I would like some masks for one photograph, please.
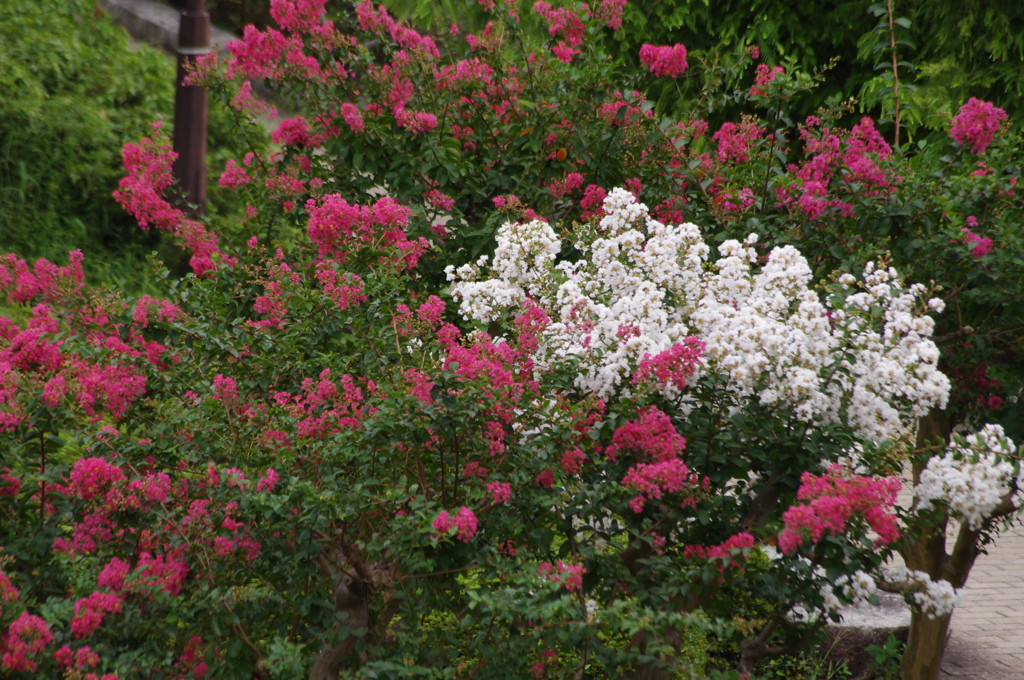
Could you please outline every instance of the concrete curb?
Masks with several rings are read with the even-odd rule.
[[[171,53],[176,55],[180,16],[180,12],[172,7],[153,0],[97,0],[98,6],[110,15],[114,22],[126,28],[131,36],[136,40],[158,46]],[[226,57],[228,53],[226,46],[230,41],[237,40],[237,36],[216,28],[211,28],[211,45],[221,57]]]
[[[177,59],[178,37],[181,12],[170,6],[154,0],[97,0],[97,5],[110,16],[113,22],[125,28],[134,40],[162,49],[173,58]],[[295,105],[267,87],[263,81],[253,81],[253,88],[257,97],[284,111],[290,111],[297,109]],[[238,36],[211,26],[211,47],[218,55],[222,63],[231,56],[226,46],[230,42],[241,39]]]

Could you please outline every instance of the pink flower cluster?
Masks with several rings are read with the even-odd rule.
[[[222,256],[217,247],[217,237],[206,230],[201,223],[187,219],[183,211],[174,207],[163,198],[163,194],[173,181],[171,167],[176,156],[165,139],[155,134],[154,139],[144,138],[139,145],[130,143],[123,146],[122,155],[126,175],[119,183],[120,189],[112,195],[126,211],[138,220],[144,231],[152,225],[158,229],[172,232],[176,237],[183,240],[187,248],[192,251],[191,266],[197,275],[204,275],[215,270],[214,258]],[[158,123],[153,130],[158,131]]]
[[[365,128],[364,119],[358,107],[354,104],[346,102],[341,105],[340,113],[342,118],[349,127],[354,133],[359,134],[363,132]]]
[[[364,302],[368,298],[363,294],[364,288],[364,281],[356,274],[346,272],[341,274],[328,262],[317,263],[316,278],[323,288],[324,294],[331,298],[340,309],[344,310],[351,306]]]
[[[83,508],[85,514],[71,529],[71,538],[58,538],[53,544],[53,551],[77,555],[96,553],[103,546],[120,543],[131,536],[137,536],[134,579],[127,581],[133,570],[129,563],[115,556],[100,570],[96,585],[119,597],[98,592],[82,600],[76,608],[73,629],[79,637],[90,634],[101,622],[106,613],[119,610],[120,595],[127,590],[149,592],[156,588],[176,597],[189,573],[188,552],[202,546],[211,547],[216,554],[227,557],[241,549],[249,560],[255,559],[262,546],[246,531],[246,525],[230,516],[238,509],[237,502],[215,507],[211,498],[194,498],[195,490],[221,487],[221,476],[211,464],[206,481],[193,486],[186,479],[174,488],[167,473],[154,473],[128,480],[120,479],[121,470],[95,458],[77,462],[69,486],[57,488],[72,497],[93,500]],[[152,512],[158,504],[165,510],[178,513],[178,522],[155,522],[151,528],[121,527],[116,522],[115,511],[130,508],[140,513]],[[247,491],[251,487],[240,470],[228,469],[223,472],[227,487]],[[257,492],[271,492],[279,479],[276,471],[268,468],[256,484]],[[216,512],[224,512],[218,522]],[[225,529],[229,535],[216,535]]]
[[[552,196],[557,197],[562,197],[568,195],[582,186],[584,179],[583,175],[576,172],[570,173],[563,173],[563,177],[548,184],[548,188]]]
[[[654,500],[662,498],[663,493],[678,493],[689,487],[695,486],[698,482],[696,475],[691,474],[687,466],[678,457],[655,463],[642,463],[630,468],[626,476],[622,481],[624,487],[635,490],[640,493],[630,501],[630,507],[635,514],[643,511],[647,500]]]
[[[555,565],[547,562],[542,562],[538,567],[538,575],[545,578],[554,583],[558,583],[570,591],[582,591],[582,585],[583,575],[587,573],[586,569],[581,565],[566,564],[562,561],[558,561]]]
[[[435,59],[440,58],[440,52],[433,40],[429,37],[421,35],[412,29],[402,25],[390,17],[385,7],[381,5],[375,9],[373,4],[370,0],[366,0],[356,6],[356,14],[361,30],[379,33],[387,32],[393,40],[399,44],[403,50],[407,50],[429,59]]]
[[[549,35],[556,37],[561,34],[567,46],[573,48],[579,47],[582,43],[585,31],[585,26],[580,17],[570,9],[566,8],[553,9],[550,3],[542,0],[534,3],[533,8],[547,22]]]
[[[156,587],[172,596],[178,596],[189,572],[188,564],[182,559],[161,554],[154,555],[143,551],[138,558],[137,569],[140,573],[137,584],[152,587]],[[254,559],[260,550],[257,544],[249,550],[249,559]]]
[[[23,671],[34,672],[38,666],[32,657],[39,655],[54,638],[47,624],[42,618],[24,611],[8,628],[6,635],[0,636],[0,649],[3,653],[0,663],[0,668],[12,671]]]
[[[395,111],[395,119],[398,126],[403,128],[414,134],[428,132],[436,128],[438,124],[437,116],[429,112],[416,111],[403,108]]]
[[[270,4],[270,14],[282,29],[297,32],[306,32],[318,27],[325,13],[325,7],[327,0],[272,0]]]
[[[345,429],[354,429],[359,427],[364,414],[364,395],[351,376],[344,374],[332,380],[330,369],[324,369],[317,380],[307,378],[302,381],[303,394],[293,395],[287,392],[275,393],[274,399],[290,417],[298,421],[295,426],[297,440],[318,440]],[[368,381],[368,387],[373,383]]]
[[[743,558],[733,554],[733,551],[752,548],[756,540],[748,532],[741,532],[731,537],[721,544],[716,546],[686,545],[682,553],[686,559],[714,560],[723,560],[723,564],[718,566],[719,571],[723,573],[726,566],[735,566],[737,562],[742,562]]]
[[[121,599],[115,594],[97,591],[75,603],[74,608],[74,616],[71,621],[71,627],[75,637],[80,638],[90,636],[101,624],[107,613],[119,613],[122,609]]]
[[[11,468],[4,468],[0,475],[0,497],[16,497],[21,487],[21,481],[11,473]],[[0,425],[0,433],[5,430]]]
[[[225,73],[228,79],[242,78],[257,80],[277,78],[291,71],[307,79],[318,80],[331,76],[333,71],[322,69],[315,57],[305,54],[302,35],[287,36],[272,28],[261,31],[249,24],[243,31],[242,39],[229,42],[226,47],[232,56]],[[333,38],[333,24],[326,22],[315,26],[311,32],[330,42]]]
[[[677,77],[687,69],[688,65],[686,58],[687,52],[685,46],[681,44],[677,44],[670,46],[657,46],[643,43],[639,52],[641,63],[649,68],[654,76]]]
[[[551,49],[556,58],[563,63],[570,64],[575,56],[582,53],[580,50],[574,48],[562,41],[559,42],[551,48]]]
[[[226,406],[232,404],[238,400],[238,392],[235,380],[230,377],[226,377],[221,374],[217,374],[213,380],[214,400],[220,402]]]
[[[90,646],[86,645],[79,648],[77,652],[73,652],[69,645],[64,645],[51,655],[58,663],[62,669],[69,670],[73,667],[76,671],[84,671],[94,668],[100,663],[100,659],[99,655],[92,651]]]
[[[517,363],[528,359],[524,354],[506,342],[495,342],[485,333],[478,333],[475,337],[476,342],[470,346],[464,346],[457,341],[461,334],[455,326],[446,323],[441,325],[437,335],[447,353],[443,368],[456,372],[463,381],[478,381],[485,396],[494,403],[491,407],[492,419],[511,424],[515,418],[515,409],[525,388],[516,377],[526,382],[526,387],[532,390],[536,387],[528,376],[533,372],[528,369],[516,373]],[[503,439],[505,435],[503,427],[491,430],[492,439]]]
[[[442,211],[447,212],[452,210],[455,205],[455,200],[449,196],[436,189],[432,189],[424,194],[424,197],[430,205]]]
[[[257,492],[269,492],[274,489],[280,478],[277,472],[272,468],[267,468],[264,475],[258,479],[256,487]]]
[[[719,205],[723,211],[728,213],[745,211],[754,204],[754,195],[751,189],[744,187],[739,190],[738,194],[723,191],[715,195],[715,204]],[[714,184],[711,189],[714,191]]]
[[[731,122],[723,123],[722,127],[711,137],[718,145],[717,154],[722,161],[745,162],[749,160],[749,144],[761,136],[761,132],[756,123],[751,120],[744,119],[738,126]]]
[[[23,331],[4,317],[5,325],[0,339],[8,342],[7,346],[0,350],[0,376],[7,376],[12,382],[17,380],[16,370],[27,373],[51,372],[58,371],[66,361],[60,350],[60,343],[52,340],[52,336],[58,332],[58,325],[49,308],[45,305],[38,305],[32,311],[32,315]],[[6,401],[14,396],[14,385],[10,384],[11,392],[0,393],[0,401]],[[55,387],[61,395],[64,389]]]
[[[983,153],[991,143],[1002,122],[1007,120],[1006,112],[990,103],[971,97],[968,102],[961,107],[958,113],[953,119],[950,134],[953,140],[958,144],[965,146],[969,144],[971,152],[979,154]]]
[[[308,124],[304,117],[299,116],[281,121],[277,129],[272,132],[272,141],[277,144],[301,147],[316,147],[323,141],[316,136],[311,135]]]
[[[83,500],[88,500],[106,495],[115,483],[124,479],[124,474],[120,467],[108,462],[103,457],[93,457],[89,458],[81,458],[75,461],[70,476],[69,493]]]
[[[969,227],[965,227],[960,230],[964,233],[963,242],[970,244],[974,244],[971,253],[973,257],[980,258],[989,253],[993,246],[993,242],[991,238],[987,237],[982,237],[972,231]]]
[[[435,326],[440,323],[444,312],[446,308],[446,303],[441,299],[434,295],[430,295],[426,301],[419,306],[416,313],[419,319],[423,322],[431,326]]]
[[[622,15],[628,0],[600,0],[600,5],[592,8],[594,20],[614,30],[619,30],[622,26]]]
[[[148,295],[144,295],[137,301],[133,316],[133,323],[140,328],[146,329],[150,322],[151,315],[155,309],[157,320],[164,323],[173,323],[184,318],[182,310],[176,305],[166,300],[155,300]]]
[[[405,375],[406,381],[409,385],[409,390],[410,394],[425,404],[433,403],[432,392],[434,384],[427,375],[414,368],[406,369]]]
[[[115,556],[101,571],[97,579],[97,585],[102,588],[106,588],[113,592],[121,592],[124,588],[124,583],[130,572],[130,568],[128,564]]]
[[[197,678],[205,677],[208,669],[207,665],[203,660],[204,656],[202,650],[202,646],[205,640],[200,636],[192,636],[187,642],[176,666],[183,672],[186,677]]]
[[[668,349],[653,356],[645,353],[632,377],[633,384],[652,382],[660,391],[671,385],[679,391],[686,387],[688,379],[692,376],[699,365],[705,349],[705,343],[691,335]]]
[[[491,494],[493,503],[498,504],[508,503],[511,499],[511,488],[510,484],[501,482],[492,482],[487,484],[486,489]]]
[[[491,52],[495,52],[501,47],[504,37],[501,32],[495,30],[495,23],[492,21],[488,21],[483,31],[475,35],[471,34],[466,36],[466,42],[474,52],[482,49]]]
[[[756,96],[764,96],[768,90],[768,85],[776,79],[780,75],[785,73],[785,68],[780,66],[770,67],[765,64],[759,64],[756,69],[755,76],[755,83],[750,89],[749,93],[751,97]]]
[[[839,465],[831,465],[825,475],[816,476],[809,472],[803,474],[796,498],[809,503],[791,506],[783,515],[785,528],[778,538],[779,548],[786,553],[792,553],[804,542],[806,533],[815,544],[826,534],[840,535],[846,532],[847,523],[858,513],[878,535],[875,545],[888,545],[899,538],[899,529],[892,508],[902,484],[898,477],[880,478],[848,474]]]
[[[625,423],[613,433],[612,443],[605,451],[606,455],[614,461],[619,453],[631,452],[643,457],[659,462],[669,461],[677,457],[685,450],[686,440],[677,432],[668,415],[651,405],[639,412],[639,419]]]
[[[26,302],[39,295],[45,303],[56,304],[80,298],[85,283],[82,265],[84,257],[80,250],[69,251],[69,264],[65,267],[57,266],[42,258],[34,264],[34,274],[25,261],[12,254],[0,256],[0,296],[8,296],[11,301],[18,303]]]
[[[447,534],[452,527],[456,527],[456,538],[464,542],[468,543],[477,532],[478,522],[474,513],[467,506],[462,506],[454,516],[450,516],[447,511],[442,511],[434,520],[432,526],[438,533],[443,535]]]
[[[698,480],[679,457],[685,449],[686,441],[676,430],[668,416],[652,405],[639,412],[639,419],[625,423],[613,433],[612,443],[604,452],[613,461],[622,453],[633,453],[643,461],[631,467],[622,481],[624,487],[638,492],[629,505],[636,514],[643,510],[647,500],[662,498],[663,493],[677,493],[697,484]]]
[[[791,205],[810,219],[818,219],[829,209],[835,209],[845,216],[852,215],[853,206],[849,203],[829,196],[830,185],[836,180],[841,180],[846,191],[868,196],[882,195],[900,178],[890,176],[882,164],[891,154],[891,149],[878,132],[870,118],[864,118],[846,134],[839,130],[823,128],[816,133],[812,129],[818,122],[809,117],[807,126],[800,131],[805,143],[805,154],[811,157],[791,174],[800,182],[801,190],[781,186],[776,189],[780,206]]]
[[[603,202],[607,195],[606,190],[599,186],[594,184],[589,184],[584,191],[584,196],[580,203],[581,208],[583,208],[581,219],[585,221],[593,217],[599,217],[604,215]]]
[[[550,325],[551,321],[547,314],[542,308],[528,300],[522,307],[522,313],[514,319],[513,325],[516,330],[521,359],[530,363],[529,355],[536,351],[540,345],[541,334]],[[532,366],[532,362],[527,365]]]
[[[580,473],[586,458],[584,453],[579,447],[565,452],[562,456],[560,464],[565,473],[571,475],[575,475]]]
[[[130,404],[145,391],[146,378],[136,373],[132,367],[127,365],[112,365],[102,366],[89,363],[77,358],[72,358],[69,366],[72,375],[77,383],[77,401],[88,417],[98,419],[104,411],[116,418],[122,417]]]
[[[362,206],[347,203],[339,194],[330,194],[323,197],[319,204],[313,199],[307,200],[306,209],[309,217],[307,230],[311,240],[318,246],[321,257],[332,257],[339,262],[345,262],[349,254],[365,246],[377,248],[393,248],[399,251],[398,260],[404,262],[405,267],[412,268],[428,247],[426,240],[408,241],[404,229],[411,215],[411,210],[388,197],[381,198],[373,206]]]
[[[491,87],[494,74],[494,69],[488,64],[476,58],[460,60],[453,65],[446,66],[434,73],[437,89],[452,89],[460,85],[481,88]]]

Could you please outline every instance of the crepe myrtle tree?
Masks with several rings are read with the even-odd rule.
[[[851,452],[897,438],[902,424],[945,401],[949,382],[937,369],[929,311],[942,306],[919,285],[904,287],[890,267],[869,267],[865,278],[841,277],[826,294],[811,290],[808,264],[793,247],[758,256],[754,238],[723,243],[715,259],[694,225],[662,226],[625,190],[614,190],[603,204],[604,214],[571,234],[580,259],[558,261],[559,239],[545,221],[503,225],[493,260],[451,270],[463,328],[442,298],[409,293],[416,263],[402,207],[387,198],[351,209],[351,221],[313,222],[304,258],[287,258],[252,239],[244,249],[211,258],[215,268],[170,286],[170,299],[126,302],[108,293],[84,293],[77,255],[66,268],[6,258],[1,279],[11,299],[35,305],[27,323],[5,325],[5,431],[14,445],[4,457],[4,669],[138,678],[157,671],[211,677],[359,677],[406,671],[456,677],[573,677],[586,672],[641,678],[671,677],[688,666],[677,648],[684,630],[704,626],[741,639],[738,673],[750,673],[761,659],[793,649],[841,603],[869,599],[884,550],[902,537],[893,507],[900,480],[859,472]],[[780,553],[761,580],[743,582],[776,610],[755,632],[730,623],[720,587],[740,575],[750,551],[773,543]],[[934,613],[943,597],[918,573],[908,573],[903,584],[922,613]],[[138,148],[147,178],[169,172],[171,154],[157,137]],[[183,225],[187,219],[153,192],[148,207]],[[922,478],[921,502],[944,502],[942,492]],[[121,198],[141,197],[146,182],[134,175]],[[1005,464],[997,483],[1017,483]]]
[[[736,677],[768,657],[799,650],[843,603],[871,601],[877,587],[903,591],[915,611],[905,673],[915,678],[938,665],[950,608],[979,547],[1020,504],[1020,464],[1003,432],[993,425],[948,448],[911,444],[915,422],[951,405],[930,316],[946,306],[927,285],[905,283],[883,254],[846,273],[815,276],[825,261],[815,236],[828,219],[847,230],[858,211],[875,219],[915,176],[866,189],[843,168],[893,172],[897,161],[869,120],[848,131],[820,128],[822,159],[786,169],[768,194],[738,189],[773,145],[748,118],[716,132],[717,155],[700,151],[706,125],[657,121],[639,92],[623,89],[595,46],[616,23],[621,2],[563,9],[537,3],[552,37],[544,52],[526,48],[506,5],[494,5],[495,22],[476,36],[454,35],[471,56],[444,60],[436,39],[416,34],[368,2],[356,8],[357,35],[376,35],[390,61],[383,64],[323,17],[323,1],[275,1],[271,9],[282,30],[247,30],[222,77],[208,59],[194,77],[222,89],[225,78],[267,79],[312,112],[280,125],[277,152],[230,162],[220,181],[249,199],[244,218],[214,223],[193,219],[167,199],[173,155],[159,131],[124,150],[126,174],[116,196],[142,227],[170,231],[191,254],[194,275],[166,282],[166,300],[85,288],[78,253],[64,267],[6,256],[0,264],[0,288],[22,316],[0,322],[0,472],[0,665],[15,677],[62,672],[77,677],[353,678],[404,675],[462,678],[666,678],[701,669],[685,643],[694,630],[738,643]],[[965,272],[1006,250],[958,232],[929,244]],[[650,46],[641,55],[650,77],[677,77],[687,66],[683,46]],[[960,517],[969,529],[952,575],[935,538]],[[784,98],[794,79],[762,68],[749,96]],[[914,507],[897,508],[899,459],[910,456],[916,471]],[[769,604],[771,615],[753,621],[734,616],[735,587]],[[806,236],[813,258],[763,227],[772,216]],[[989,173],[960,180],[955,170],[944,176],[947,199],[967,181],[996,183]],[[892,549],[904,552],[908,569],[894,576],[879,569]],[[755,579],[742,574],[759,551],[777,555]],[[260,107],[243,81],[233,100],[241,111]],[[738,218],[759,209],[766,222]]]
[[[508,224],[500,229],[494,258],[448,269],[463,316],[479,323],[490,323],[518,308],[541,307],[552,320],[535,362],[540,371],[570,361],[577,365],[574,387],[601,395],[632,395],[637,385],[652,381],[688,423],[709,403],[731,415],[731,420],[719,414],[707,437],[733,437],[719,427],[749,422],[737,415],[754,404],[770,413],[782,408],[804,426],[841,423],[854,429],[853,436],[820,461],[826,473],[802,472],[796,503],[781,514],[785,527],[777,541],[784,556],[797,550],[808,536],[815,541],[844,530],[851,514],[861,511],[878,535],[874,547],[892,546],[909,567],[889,572],[846,574],[838,583],[862,595],[880,588],[905,594],[914,614],[910,640],[904,659],[904,677],[934,677],[938,670],[950,615],[980,548],[997,534],[1001,521],[1022,507],[1020,459],[999,425],[990,425],[948,447],[931,445],[923,427],[911,455],[914,482],[912,507],[898,509],[900,528],[883,508],[894,505],[900,480],[857,477],[880,467],[879,442],[907,442],[912,414],[928,423],[945,398],[949,380],[935,369],[939,351],[931,341],[932,320],[912,310],[924,308],[923,285],[900,291],[895,271],[868,264],[863,282],[846,273],[838,278],[826,303],[806,287],[811,278],[807,263],[794,248],[777,248],[763,256],[758,254],[756,235],[722,244],[718,261],[709,265],[710,250],[694,225],[666,226],[651,218],[627,191],[618,190],[605,201],[606,217],[564,235],[582,258],[557,262],[561,239],[546,222]],[[745,488],[737,479],[749,478],[753,509],[763,513],[765,499],[777,500],[778,458],[737,470],[730,455],[704,462],[722,484]],[[698,397],[701,366],[721,373],[716,396]],[[948,520],[961,521],[961,534],[948,557],[942,546]],[[814,452],[823,451],[807,430],[799,446]],[[700,367],[683,370],[687,358],[702,355]],[[834,610],[840,603],[825,589],[825,607]],[[926,304],[940,312],[945,303],[933,297]],[[910,411],[902,410],[888,400],[895,395]],[[757,261],[766,262],[759,273],[750,271]],[[637,497],[634,509],[643,510],[645,498]],[[880,335],[869,320],[885,325]],[[933,404],[924,411],[910,404]]]

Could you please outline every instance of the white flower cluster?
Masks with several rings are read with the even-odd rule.
[[[875,581],[868,573],[858,570],[850,578],[842,574],[835,582],[836,587],[841,587],[844,595],[853,606],[863,609],[871,605],[870,598],[878,593]]]
[[[937,369],[939,350],[931,339],[935,323],[927,314],[914,313],[924,300],[925,287],[917,283],[906,289],[901,288],[896,270],[876,268],[869,262],[865,268],[863,284],[854,293],[856,282],[849,274],[839,279],[844,288],[844,297],[833,313],[836,327],[833,334],[843,336],[845,346],[852,348],[853,360],[842,364],[852,372],[852,380],[840,381],[850,394],[849,415],[850,423],[862,431],[875,433],[874,440],[883,439],[882,432],[896,432],[902,416],[896,404],[909,407],[909,416],[924,416],[932,406],[945,407],[950,385],[948,378]],[[939,312],[944,306],[940,299],[927,300],[926,307]],[[875,309],[881,309],[881,318],[875,318]]]
[[[945,406],[950,382],[937,368],[938,350],[930,338],[933,326],[922,286],[902,287],[894,270],[868,266],[862,282],[849,275],[840,280],[841,291],[829,301],[810,288],[812,273],[804,257],[790,246],[773,249],[758,271],[757,235],[721,244],[716,261],[695,224],[668,226],[650,218],[646,207],[624,189],[614,189],[605,200],[605,215],[598,224],[578,227],[572,235],[580,260],[554,263],[562,244],[550,226],[540,221],[504,225],[497,234],[497,250],[487,279],[480,276],[484,261],[447,272],[465,318],[487,323],[530,298],[553,319],[533,360],[539,373],[560,368],[570,361],[577,367],[576,387],[603,397],[616,392],[627,394],[629,380],[644,354],[656,355],[693,334],[707,345],[703,369],[725,375],[736,404],[755,398],[767,407],[790,407],[809,425],[847,421],[863,436],[876,441],[894,437],[907,417],[923,416],[932,406]],[[665,396],[676,397],[670,383]],[[941,307],[941,301],[932,300],[931,309]]]
[[[851,577],[841,573],[833,582],[827,582],[820,587],[819,592],[823,599],[824,608],[826,613],[833,613],[841,610],[845,601],[855,608],[863,610],[872,605],[870,598],[877,594],[877,587],[873,578],[865,572],[858,570]],[[826,574],[820,567],[815,570],[816,575],[823,578]],[[813,618],[805,615],[802,620],[809,620]]]
[[[835,460],[825,458],[819,461],[819,465],[822,469],[827,470],[829,466],[834,464],[842,467],[847,474],[858,475],[870,475],[870,470],[864,462],[864,447],[859,443],[856,443],[843,455],[838,456]]]
[[[927,573],[920,571],[908,570],[901,565],[890,571],[890,582],[912,588],[912,598],[917,607],[931,619],[952,613],[954,608],[961,598],[963,590],[954,588],[950,582],[941,579],[936,581],[932,580]]]
[[[914,489],[917,512],[928,510],[938,503],[946,503],[952,516],[968,523],[971,530],[977,531],[991,515],[1006,493],[1010,492],[1009,484],[1014,472],[1014,465],[1006,458],[1015,452],[1014,443],[1006,436],[1001,426],[990,424],[962,440],[957,439],[947,449],[944,455],[930,458]],[[1016,483],[1016,490],[1012,499],[1018,509],[1024,502],[1024,471],[1020,471]]]

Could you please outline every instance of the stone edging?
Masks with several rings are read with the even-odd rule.
[[[173,54],[177,52],[177,43],[180,18],[180,12],[172,7],[153,0],[97,0],[98,6],[111,16],[114,22],[124,27],[135,40],[156,45]],[[225,31],[211,27],[211,44],[222,58],[228,55],[226,45],[239,37]]]

